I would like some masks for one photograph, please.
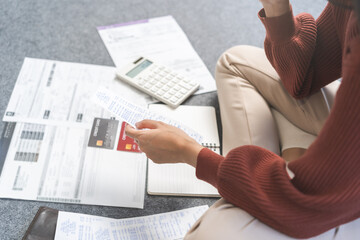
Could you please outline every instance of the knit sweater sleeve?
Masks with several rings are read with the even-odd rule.
[[[294,17],[292,11],[278,17],[266,18],[264,9],[259,12],[259,16],[266,29],[266,36],[264,44],[266,54],[269,60],[278,73],[287,91],[294,97],[299,99],[307,96],[317,91],[329,83],[339,78],[341,73],[341,55],[342,53],[340,40],[338,37],[339,33],[336,30],[336,23],[334,21],[334,10],[332,5],[329,3],[316,21],[311,15],[304,13]]]

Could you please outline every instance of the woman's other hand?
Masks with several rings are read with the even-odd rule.
[[[135,129],[129,125],[126,126],[125,132],[128,136],[135,139],[141,150],[152,160],[156,163],[187,163],[195,167],[196,167],[197,158],[198,154],[203,147],[181,130],[177,128],[161,122],[152,120],[142,120],[135,125],[139,129]]]

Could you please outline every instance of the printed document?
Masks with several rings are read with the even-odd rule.
[[[183,75],[200,83],[200,87],[196,94],[214,91],[216,90],[215,80],[201,59],[192,46],[186,35],[176,21],[172,16],[161,17],[107,26],[98,27],[98,31],[106,47],[116,66],[120,68],[137,59],[142,56],[147,57],[165,66],[169,67]]]
[[[149,111],[149,110],[138,105],[132,103],[126,99],[121,97],[120,95],[116,94],[109,90],[104,87],[97,90],[92,98],[93,102],[102,107],[111,113],[115,116],[128,123],[132,126],[136,128],[135,123],[140,121],[144,119],[149,119],[154,120],[161,121],[173,126],[177,127],[181,129],[191,137],[195,139],[197,142],[202,143],[202,136],[194,130],[175,120],[165,117],[158,113]]]
[[[143,208],[146,171],[146,156],[142,153],[117,151],[104,146],[103,140],[97,142],[98,147],[88,147],[90,129],[62,126],[47,125],[28,123],[20,123],[8,122],[3,133],[0,148],[0,163],[4,162],[0,180],[0,197],[7,198],[43,201],[126,207]],[[109,132],[99,133],[99,137],[109,136]]]
[[[205,205],[203,206],[195,207],[182,210],[148,216],[122,219],[115,219],[89,215],[66,212],[60,211],[58,217],[55,236],[55,240],[75,240],[79,239],[88,240],[97,239],[101,240],[136,239],[143,240],[147,239],[160,240],[169,240],[182,239],[190,228],[202,215],[209,207]]]
[[[115,78],[115,68],[113,67],[55,61],[39,59],[25,58],[23,65],[20,72],[4,116],[3,121],[10,122],[27,122],[40,124],[67,125],[74,125],[90,128],[94,117],[110,118],[111,116],[100,107],[91,102],[90,98],[99,86],[106,86],[125,97],[133,102],[146,107],[148,102],[153,102],[149,96],[120,81]]]

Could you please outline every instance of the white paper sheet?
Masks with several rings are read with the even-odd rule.
[[[111,67],[74,63],[56,61],[39,59],[25,58],[24,62],[5,113],[3,121],[12,122],[16,121],[42,124],[67,125],[82,125],[89,127],[95,117],[109,118],[110,114],[91,102],[90,98],[99,86],[107,86],[116,92],[121,93],[121,95],[142,106],[145,106],[153,100],[147,95],[120,81],[115,78],[115,68]]]
[[[90,240],[116,240],[120,239],[127,240],[133,239],[142,240],[148,239],[159,240],[167,240],[182,239],[190,228],[201,215],[208,209],[208,205],[195,207],[177,211],[141,217],[122,219],[115,219],[89,215],[66,212],[59,212],[56,230],[55,240],[71,240],[75,239]]]
[[[4,143],[9,144],[7,154],[1,153],[0,157],[6,157],[0,180],[0,197],[8,198],[70,203],[126,207],[143,208],[146,171],[146,156],[140,153],[120,152],[115,150],[103,149],[88,147],[90,129],[36,124],[29,123],[7,123],[3,137],[1,148],[4,152]]]
[[[98,27],[98,31],[106,47],[116,66],[120,68],[129,63],[134,61],[141,56],[148,57],[159,63],[169,67],[175,70],[191,79],[200,83],[200,88],[195,94],[215,91],[216,87],[214,79],[192,46],[186,35],[172,16],[167,16],[156,18],[127,23]]]
[[[198,133],[194,130],[186,126],[178,121],[165,117],[158,113],[149,111],[149,110],[133,103],[109,90],[104,87],[100,87],[95,93],[92,98],[93,102],[102,107],[115,116],[126,122],[136,128],[135,123],[140,121],[144,119],[148,119],[160,121],[164,122],[172,126],[177,127],[181,129],[191,137],[195,139],[197,142],[202,143],[203,137]]]

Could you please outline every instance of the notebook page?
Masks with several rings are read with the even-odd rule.
[[[156,195],[170,195],[193,196],[219,196],[217,189],[208,183],[196,178],[195,172],[195,168],[183,163],[171,164],[156,164],[149,160],[148,161],[148,193]],[[216,121],[215,108],[208,106],[195,106],[181,105],[176,109],[172,109],[162,104],[150,104],[148,108],[152,111],[177,120],[185,124],[195,130],[203,136],[203,142],[219,144],[219,139]]]

